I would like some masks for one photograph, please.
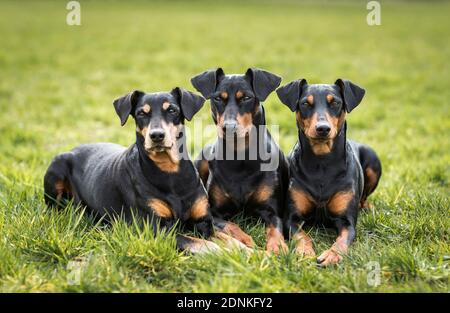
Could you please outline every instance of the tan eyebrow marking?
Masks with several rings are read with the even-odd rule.
[[[237,91],[236,94],[236,99],[238,99],[238,100],[242,98],[244,95],[242,91]]]
[[[225,92],[221,92],[220,94],[221,98],[226,99],[224,100],[228,99],[228,93],[224,91]]]
[[[308,104],[312,105],[314,101],[314,96],[313,95],[309,95],[307,98],[307,100]]]
[[[143,111],[146,113],[149,113],[151,111],[151,107],[150,105],[146,103],[143,107]]]
[[[170,104],[168,101],[165,101],[162,106],[163,109],[166,110],[169,108]]]
[[[329,94],[329,95],[326,96],[326,99],[328,103],[331,103],[334,99],[334,97],[333,96]]]

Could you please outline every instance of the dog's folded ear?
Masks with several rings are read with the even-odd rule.
[[[179,87],[175,87],[171,92],[173,96],[177,99],[180,105],[183,116],[189,121],[190,121],[195,114],[201,109],[205,101],[205,98],[183,89]]]
[[[251,79],[253,89],[255,93],[256,97],[259,101],[264,101],[268,96],[272,92],[280,85],[281,81],[281,77],[279,76],[264,70],[255,68],[250,68],[246,71],[245,75]]]
[[[301,96],[303,86],[307,85],[307,81],[304,79],[300,79],[291,82],[277,89],[277,94],[279,98],[282,103],[289,107],[292,112],[295,112],[297,109],[298,102]]]
[[[218,83],[225,74],[221,67],[216,69],[208,70],[191,78],[191,83],[197,91],[198,91],[207,99],[209,99],[216,88]]]
[[[340,87],[344,102],[346,110],[349,113],[361,102],[365,94],[365,89],[364,89],[348,80],[342,79],[337,79],[335,84]]]
[[[123,126],[126,122],[133,109],[136,107],[138,99],[143,95],[144,95],[144,92],[137,90],[135,90],[113,101],[113,103],[115,110],[121,121],[121,125]]]

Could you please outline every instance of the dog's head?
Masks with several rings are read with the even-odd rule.
[[[294,112],[296,112],[297,125],[308,139],[315,154],[320,155],[329,153],[332,149],[334,140],[344,125],[346,114],[351,112],[361,101],[365,93],[365,90],[348,80],[338,79],[333,85],[323,84],[315,84],[309,85],[305,79],[301,79],[289,83],[277,90],[278,98]]]
[[[151,159],[161,153],[167,153],[176,163],[178,154],[177,139],[181,136],[183,131],[184,119],[191,120],[194,115],[198,112],[206,100],[202,97],[178,87],[169,92],[147,93],[137,90],[131,92],[115,100],[113,104],[117,114],[120,118],[123,127],[130,115],[135,119],[137,136],[137,144],[141,144]]]
[[[206,71],[192,78],[191,83],[205,98],[210,99],[213,119],[217,127],[219,137],[231,135],[240,138],[247,136],[255,122],[256,117],[263,114],[260,108],[260,102],[264,101],[270,93],[278,87],[281,81],[280,77],[276,75],[260,69],[256,69],[252,68],[248,69],[244,75],[225,75],[223,69],[220,68],[212,70]],[[260,116],[262,124],[264,117]]]

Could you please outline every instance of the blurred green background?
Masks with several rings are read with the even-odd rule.
[[[81,1],[81,26],[66,25],[67,1],[1,1],[0,10],[0,290],[7,291],[430,291],[449,291],[449,270],[450,100],[450,37],[449,2],[381,2],[381,26],[367,26],[366,1],[326,2],[268,1],[100,1]],[[129,145],[135,138],[133,122],[122,128],[112,106],[112,100],[134,89],[157,92],[179,86],[193,90],[188,80],[200,71],[222,66],[226,73],[242,73],[249,67],[259,67],[281,75],[284,83],[303,77],[311,83],[333,83],[337,77],[347,78],[367,89],[366,96],[361,105],[349,115],[349,137],[370,144],[382,159],[384,173],[379,187],[372,197],[376,209],[362,214],[358,226],[358,239],[343,263],[331,269],[317,269],[313,262],[290,255],[277,258],[258,255],[247,257],[239,252],[224,256],[188,257],[175,252],[170,239],[164,243],[144,232],[119,223],[111,228],[96,226],[72,207],[61,213],[45,210],[42,199],[42,177],[53,156],[82,143],[106,141]],[[295,116],[272,94],[265,103],[268,124],[280,125],[279,143],[286,154],[296,142]],[[67,282],[67,263],[93,254],[81,284],[74,285]],[[381,264],[381,285],[368,285],[366,265],[370,260]],[[320,230],[313,235],[317,252],[331,244],[334,233]],[[263,228],[249,223],[248,229],[263,247]],[[209,103],[194,118],[210,125]],[[193,148],[195,158],[201,147],[196,144]],[[215,138],[211,132],[204,140]]]

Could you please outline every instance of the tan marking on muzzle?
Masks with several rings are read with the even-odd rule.
[[[310,141],[311,146],[314,154],[317,155],[322,155],[330,153],[332,149],[333,142],[331,140],[328,140],[324,141]]]
[[[182,130],[182,125],[174,125],[172,122],[168,124],[164,121],[162,121],[161,125],[163,130],[165,131],[164,145],[167,146],[176,146],[176,142],[179,135]]]
[[[178,172],[179,166],[179,164],[174,162],[168,151],[159,152],[155,152],[151,151],[149,154],[149,157],[161,171],[166,172],[173,173]]]
[[[197,220],[207,215],[208,215],[209,204],[206,196],[201,196],[203,197],[198,198],[193,204],[191,208],[190,215],[191,219],[196,220]]]
[[[218,112],[216,115],[217,125],[216,124],[217,128],[218,136],[221,138],[223,138],[224,133],[223,132],[224,121],[224,117],[223,113],[221,116]]]
[[[173,214],[170,206],[166,202],[159,199],[154,198],[147,201],[147,203],[148,207],[152,209],[155,214],[159,217],[164,218],[169,218],[173,216]]]
[[[319,155],[327,154],[331,151],[333,144],[333,140],[329,138],[317,140],[316,126],[318,121],[318,112],[314,113],[310,118],[304,119],[301,116],[299,112],[297,112],[297,119],[301,128],[302,128],[305,134],[308,138],[312,149],[314,154]],[[331,129],[330,133],[334,131]],[[333,128],[332,126],[329,127]]]
[[[345,113],[343,110],[342,113],[337,117],[332,116],[328,113],[329,112],[325,113],[327,122],[330,126],[330,132],[328,137],[332,140],[337,136],[338,132],[342,126],[342,125],[345,120]]]
[[[176,141],[179,134],[182,130],[182,125],[177,126],[172,123],[167,124],[165,121],[161,121],[161,127],[165,133],[165,137],[162,145],[166,147],[172,147],[163,151],[159,152],[150,150],[153,145],[152,141],[150,138],[149,131],[147,131],[145,138],[145,148],[150,151],[148,154],[150,159],[154,161],[157,166],[164,172],[177,172],[179,168],[180,155],[179,155],[177,142]]]
[[[138,126],[136,129],[137,132],[142,135],[145,139],[147,138],[148,128],[146,125],[143,129],[140,129]]]
[[[317,136],[315,128],[317,123],[317,115],[314,119],[309,128],[309,131],[304,133],[309,137],[311,146],[313,151],[316,155],[322,155],[330,153],[333,147],[334,140],[342,127],[345,121],[345,117],[346,115],[345,111],[342,111],[339,117],[333,117],[326,113],[325,112],[327,122],[330,126],[330,132],[327,138],[322,140],[316,140],[313,138]]]
[[[299,122],[304,132],[308,138],[312,138],[316,136],[316,130],[315,130],[318,119],[318,114],[316,113],[314,113],[311,117],[307,118],[302,118],[299,112],[298,115],[300,117],[300,121]]]
[[[343,192],[338,192],[333,195],[329,201],[327,205],[327,207],[330,213],[337,216],[345,213],[347,209],[349,204],[352,200],[354,197],[354,193],[350,191],[341,191]]]
[[[237,129],[237,135],[238,137],[242,137],[248,134],[251,130],[253,123],[253,117],[251,113],[246,113],[242,114],[238,113],[236,118],[238,126]]]

